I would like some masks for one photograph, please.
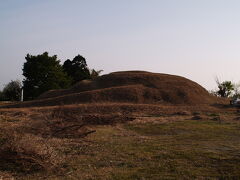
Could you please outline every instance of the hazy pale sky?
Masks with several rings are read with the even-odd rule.
[[[207,89],[212,89],[216,87],[214,79],[217,75],[222,80],[240,81],[240,0],[234,0],[0,0],[0,88],[11,80],[22,79],[22,67],[27,53],[35,55],[48,51],[50,55],[57,55],[62,62],[79,54],[85,57],[90,68],[103,69],[105,73],[122,70],[142,70],[179,75],[183,76],[197,82]]]

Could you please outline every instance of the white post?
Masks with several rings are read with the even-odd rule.
[[[21,90],[21,102],[23,102],[23,87]]]

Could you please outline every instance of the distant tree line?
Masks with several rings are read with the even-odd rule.
[[[21,98],[21,91],[23,87],[24,93],[24,100],[30,100],[34,99],[43,93],[49,90],[54,89],[59,89],[68,88],[74,84],[82,80],[87,79],[93,79],[99,76],[102,70],[98,71],[93,69],[89,69],[86,60],[83,56],[79,55],[75,56],[72,60],[68,59],[61,65],[59,59],[58,61],[57,55],[49,56],[48,52],[44,52],[43,54],[33,55],[27,54],[25,58],[26,62],[23,65],[23,73],[24,79],[22,83],[19,81],[12,81],[4,87],[4,88],[0,93],[0,100],[9,101],[19,101]]]

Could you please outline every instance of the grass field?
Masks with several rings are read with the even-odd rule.
[[[70,129],[70,131],[60,131],[61,133],[56,136],[55,131],[62,130],[66,127],[72,127],[73,123],[81,123],[78,119],[70,120],[74,117],[64,113],[62,108],[56,110],[48,115],[38,110],[23,109],[18,112],[13,109],[2,111],[0,115],[0,128],[6,132],[7,136],[2,131],[0,134],[0,178],[7,179],[12,177],[23,180],[29,179],[50,179],[111,180],[145,180],[174,179],[240,179],[240,130],[239,111],[232,109],[225,112],[218,111],[209,113],[188,112],[182,111],[166,115],[161,114],[157,115],[149,115],[136,117],[135,121],[128,121],[125,123],[118,123],[110,125],[88,125],[79,132],[80,134],[92,130],[97,130],[83,138],[78,138],[78,129]],[[5,157],[8,154],[11,162],[6,159],[1,159]],[[5,143],[6,148],[1,147]],[[12,154],[6,152],[10,150]],[[39,169],[39,165],[44,168]],[[68,112],[73,113],[69,109]],[[59,117],[59,112],[62,118]]]
[[[240,179],[240,128],[239,124],[233,123],[221,123],[214,121],[200,121],[186,120],[169,123],[160,124],[146,123],[132,123],[114,126],[98,126],[96,133],[89,136],[84,144],[77,146],[73,146],[64,153],[71,154],[71,158],[67,160],[65,168],[65,173],[57,175],[51,174],[47,175],[49,179],[88,179],[137,180],[149,179],[153,180],[164,179]],[[38,179],[38,175],[43,176],[40,174],[25,176],[21,179]]]

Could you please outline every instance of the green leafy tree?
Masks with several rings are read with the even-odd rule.
[[[53,89],[58,89],[65,88],[69,87],[71,83],[71,79],[69,77],[63,70],[59,60],[58,60],[56,55],[52,56],[48,56],[48,52],[43,52],[45,53],[35,56],[27,54],[26,58],[25,56],[26,61],[23,66],[23,76],[25,76],[25,78],[23,82],[24,92],[24,99],[29,100],[29,99],[33,99],[37,97],[44,92]]]
[[[21,100],[21,96],[22,86],[21,81],[17,80],[16,81],[12,81],[7,84],[4,88],[2,92],[2,96],[3,100],[14,101],[19,101]]]
[[[216,82],[218,86],[217,94],[222,97],[229,97],[234,89],[234,85],[231,81],[227,81],[221,82],[217,79],[216,78]]]
[[[86,60],[83,56],[79,55],[77,55],[72,61],[70,60],[69,59],[64,62],[63,67],[64,71],[71,77],[73,81],[72,82],[73,84],[78,82],[79,81],[86,79],[90,79],[90,72],[86,62]]]

